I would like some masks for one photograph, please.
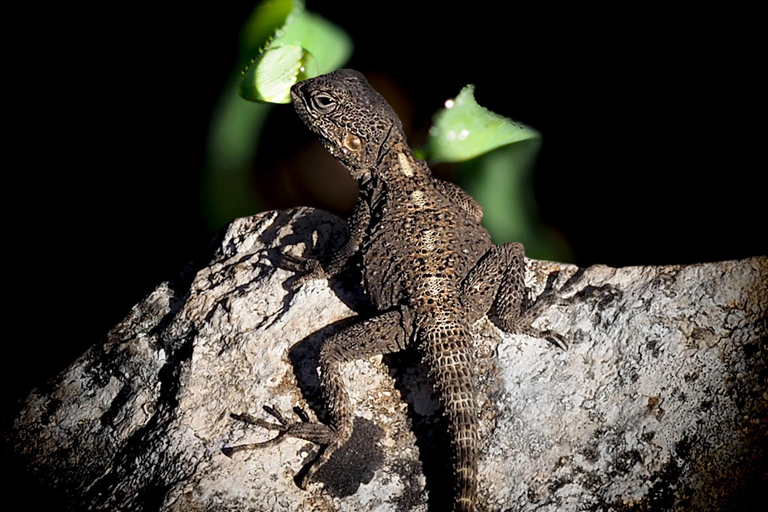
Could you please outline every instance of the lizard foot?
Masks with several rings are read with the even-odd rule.
[[[566,339],[558,333],[550,330],[545,330],[540,333],[540,336],[558,348],[562,350],[568,350],[568,345]]]
[[[539,330],[529,326],[530,325],[524,325],[522,326],[516,326],[510,331],[506,331],[516,334],[522,334],[533,337],[533,338],[544,339],[559,349],[566,350],[569,348],[565,337],[554,331],[548,329],[544,330]]]
[[[287,422],[282,414],[276,407],[264,406],[264,410],[275,418],[279,423],[273,423],[245,414],[229,414],[232,418],[251,425],[255,425],[266,429],[278,431],[278,435],[272,439],[262,442],[245,444],[222,448],[222,452],[229,457],[238,452],[272,446],[276,445],[286,436],[299,438],[326,446],[332,443],[336,437],[334,431],[329,427],[321,423],[310,422],[308,417],[304,411],[297,407],[294,410],[301,420],[300,422]]]
[[[558,298],[554,286],[554,284],[559,274],[559,271],[553,271],[548,277],[544,292],[539,297],[534,305],[534,306],[545,307],[557,302]],[[555,346],[563,350],[567,350],[568,346],[565,337],[556,332],[549,330],[545,330],[538,333],[538,337],[543,338]]]
[[[559,274],[559,271],[553,271],[548,277],[544,290],[534,303],[529,306],[528,311],[525,312],[526,322],[527,326],[522,329],[522,332],[536,338],[544,339],[556,347],[564,350],[568,350],[568,345],[564,336],[552,330],[537,330],[529,326],[532,319],[538,316],[541,310],[554,304],[559,300],[554,287],[554,284]]]
[[[317,279],[324,279],[328,277],[327,273],[317,259],[308,258],[296,256],[288,253],[283,253],[283,257],[279,267],[300,274],[292,284],[291,287],[294,291],[299,289],[302,285],[309,281]]]

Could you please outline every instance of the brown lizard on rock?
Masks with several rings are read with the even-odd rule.
[[[564,341],[558,333],[535,330],[531,325],[544,301],[530,301],[524,282],[524,249],[518,242],[494,246],[487,231],[481,226],[482,208],[470,195],[451,183],[434,178],[426,163],[416,158],[406,141],[401,122],[389,104],[369,85],[363,75],[353,70],[341,70],[294,84],[291,92],[296,112],[334,157],[347,167],[359,184],[359,196],[349,223],[349,240],[328,262],[287,258],[287,265],[306,272],[297,283],[338,275],[357,252],[361,253],[364,288],[381,314],[350,326],[324,341],[320,350],[321,382],[330,417],[329,424],[306,422],[289,423],[274,409],[267,410],[280,421],[279,425],[245,415],[234,417],[281,433],[276,438],[258,446],[272,445],[286,435],[313,441],[324,447],[301,483],[303,488],[317,471],[352,434],[353,417],[347,392],[339,376],[339,367],[343,362],[412,348],[418,351],[427,367],[450,432],[454,511],[474,512],[477,492],[478,408],[476,402],[469,326],[493,308],[497,325],[507,333],[519,333],[547,339],[562,346]],[[229,454],[255,445],[243,445],[226,449]]]

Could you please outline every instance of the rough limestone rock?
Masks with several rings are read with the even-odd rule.
[[[261,406],[274,405],[293,421],[297,404],[314,417],[324,417],[316,369],[319,343],[359,315],[372,314],[354,271],[339,280],[309,282],[296,293],[289,292],[294,275],[278,267],[282,251],[322,254],[339,247],[345,238],[345,223],[326,213],[309,208],[267,213],[235,221],[174,283],[162,283],[117,326],[58,377],[30,394],[11,431],[11,442],[27,467],[73,509],[168,511],[448,511],[446,434],[423,367],[412,353],[349,363],[344,371],[357,416],[353,439],[318,476],[318,483],[304,492],[293,481],[318,448],[299,439],[226,457],[221,448],[269,439],[276,434],[232,419],[230,413],[243,413],[273,421]],[[745,510],[766,484],[767,384],[768,258],[680,266],[612,268],[597,266],[586,268],[529,260],[528,284],[540,294],[550,273],[559,271],[554,284],[561,299],[540,320],[541,326],[565,334],[571,347],[564,352],[539,339],[503,334],[485,317],[474,326],[480,420],[479,507],[480,511],[578,511]]]

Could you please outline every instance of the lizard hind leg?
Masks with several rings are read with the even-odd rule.
[[[277,424],[243,414],[231,416],[236,419],[259,427],[279,431],[276,437],[265,442],[224,448],[223,453],[230,456],[240,451],[274,446],[286,437],[295,437],[307,440],[322,446],[320,453],[298,480],[299,487],[305,488],[313,479],[315,474],[352,435],[354,421],[349,396],[342,380],[341,365],[346,362],[401,350],[406,346],[411,332],[410,319],[405,310],[394,310],[347,327],[324,341],[321,346],[319,357],[320,380],[324,402],[328,410],[328,424],[312,422],[303,413],[299,414],[301,421],[292,423],[285,420],[277,409],[265,407],[266,411],[277,419]]]
[[[525,265],[524,247],[519,243],[511,242],[497,246],[493,246],[477,263],[462,282],[461,297],[466,310],[470,312],[469,319],[475,321],[488,312],[492,312],[493,320],[500,329],[511,334],[523,334],[538,338],[544,339],[564,350],[567,345],[562,335],[550,330],[538,330],[532,326],[542,309],[551,304],[555,297],[553,286],[557,273],[550,274],[545,291],[536,301],[530,301],[529,292],[524,283]]]

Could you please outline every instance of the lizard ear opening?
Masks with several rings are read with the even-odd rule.
[[[358,151],[362,148],[363,144],[361,139],[357,136],[352,134],[346,134],[343,140],[343,143],[346,148],[352,151]]]

